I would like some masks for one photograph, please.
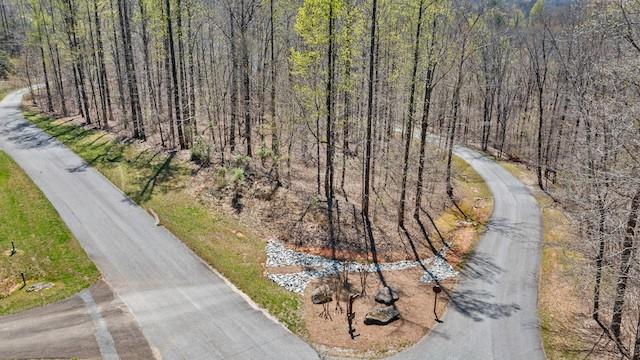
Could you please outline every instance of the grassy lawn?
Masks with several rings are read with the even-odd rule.
[[[132,146],[119,143],[111,135],[101,131],[87,131],[75,125],[48,118],[27,110],[24,115],[33,123],[68,146],[140,205],[157,213],[163,225],[184,242],[203,259],[220,272],[257,303],[281,321],[295,333],[306,335],[301,314],[302,300],[300,296],[286,291],[262,275],[265,270],[265,242],[243,227],[236,221],[222,214],[211,211],[199,202],[187,189],[190,179],[191,169],[168,153],[136,149]]]
[[[585,334],[579,332],[580,326],[576,323],[589,317],[589,310],[584,304],[577,290],[576,266],[585,261],[579,252],[571,250],[572,244],[580,240],[572,233],[572,224],[562,208],[557,204],[546,194],[537,188],[535,175],[521,165],[499,160],[501,165],[524,183],[528,185],[541,208],[543,224],[543,242],[539,288],[538,310],[544,349],[548,359],[582,359],[591,346],[584,338]]]
[[[39,306],[66,298],[89,286],[99,278],[99,272],[66,227],[51,204],[20,168],[4,153],[0,151],[0,316]],[[52,282],[54,287],[37,292],[28,292],[20,288],[22,284],[20,273],[24,273],[27,279],[27,286],[37,282]],[[18,252],[10,257],[11,241],[14,241]]]

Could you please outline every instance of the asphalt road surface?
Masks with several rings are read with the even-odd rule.
[[[117,359],[152,359],[154,355],[137,323],[119,299],[115,297],[106,282],[100,281],[69,299],[7,316],[0,317],[0,359],[42,359],[46,358]]]
[[[155,226],[153,218],[143,209],[133,203],[100,174],[67,148],[27,122],[20,113],[19,107],[23,91],[8,94],[0,104],[0,147],[14,159],[48,198],[99,269],[103,277],[134,316],[154,351],[166,359],[313,359],[318,357],[317,353],[305,342],[271,319],[210,269],[181,242],[163,227]],[[61,329],[60,336],[65,337],[65,329]]]
[[[464,147],[455,147],[455,153],[473,167],[488,184],[494,199],[494,210],[486,232],[482,236],[475,250],[462,271],[460,283],[449,296],[450,300],[443,322],[436,327],[419,343],[398,355],[396,359],[506,359],[536,360],[545,358],[542,347],[537,312],[538,277],[541,247],[541,215],[537,203],[524,184],[499,165],[484,155]]]
[[[206,266],[183,244],[162,227],[156,227],[150,215],[127,199],[120,191],[68,149],[25,121],[18,109],[22,92],[9,94],[0,105],[0,147],[14,159],[43,191],[101,271],[105,280],[137,320],[154,353],[166,359],[310,359],[319,357],[312,348],[262,312]],[[449,307],[442,323],[420,342],[396,357],[403,359],[544,359],[537,316],[537,290],[541,243],[541,221],[539,207],[525,186],[500,166],[483,155],[463,147],[456,147],[456,154],[469,163],[487,182],[494,196],[494,212],[487,230],[465,267],[458,287],[451,293]],[[105,351],[113,353],[113,343],[101,336]]]

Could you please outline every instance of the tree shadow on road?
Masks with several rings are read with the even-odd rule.
[[[464,265],[460,271],[460,272],[466,279],[477,280],[481,280],[487,283],[496,283],[499,277],[504,271],[501,267],[495,264],[492,260],[490,255],[479,251],[473,251],[466,259]]]
[[[489,292],[482,290],[459,290],[455,289],[449,296],[450,301],[456,310],[465,316],[477,321],[483,321],[487,319],[498,319],[510,316],[521,309],[520,305],[514,303],[508,304],[500,304],[492,301],[494,296]]]

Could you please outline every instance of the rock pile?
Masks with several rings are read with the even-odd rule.
[[[454,277],[458,274],[444,258],[440,256],[436,256],[429,267],[425,273],[421,278],[421,282],[426,283],[430,283],[436,281],[441,281],[450,278]]]
[[[304,271],[292,273],[267,273],[268,278],[287,290],[296,293],[303,293],[308,283],[315,279],[336,275],[342,271],[355,272],[375,272],[379,270],[384,271],[401,271],[421,266],[429,270],[422,278],[421,281],[426,283],[431,282],[434,278],[440,281],[452,277],[457,274],[446,261],[440,256],[424,259],[419,262],[407,260],[388,263],[375,264],[333,260],[320,256],[307,254],[287,248],[280,242],[273,240],[269,240],[266,247],[267,267],[304,266]]]

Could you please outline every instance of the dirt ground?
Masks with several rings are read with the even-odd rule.
[[[225,168],[217,165],[199,170],[193,181],[194,193],[212,207],[233,215],[245,224],[250,225],[262,238],[276,238],[290,246],[312,254],[325,255],[328,244],[327,239],[326,204],[324,200],[324,163],[321,169],[321,192],[317,192],[317,171],[315,159],[294,156],[288,168],[282,161],[281,172],[284,186],[274,190],[270,173],[271,164],[268,158],[263,165],[255,159],[249,163],[229,162]],[[397,175],[401,170],[396,162],[383,162],[385,155],[380,155],[376,172],[376,187],[373,191],[371,214],[378,253],[383,262],[414,258],[408,240],[398,232],[396,222],[400,180]],[[336,195],[335,214],[338,258],[355,259],[366,257],[368,246],[363,240],[363,232],[360,216],[360,175],[361,157],[347,157],[344,187],[341,186],[342,161],[340,155],[336,155]],[[443,171],[445,162],[441,156],[442,151],[434,147],[426,161],[430,163],[429,172],[425,173],[425,198],[422,209],[435,218],[452,206],[446,197]],[[412,219],[415,183],[415,170],[409,174],[406,207],[407,229],[415,238],[421,238],[419,227]],[[234,184],[230,175],[242,168],[243,182]],[[432,256],[432,250],[421,244],[417,247],[421,257]],[[428,231],[434,230],[422,213]],[[389,157],[401,155],[389,153]],[[237,201],[234,208],[234,193]]]
[[[406,216],[406,232],[399,231],[396,220],[402,163],[390,159],[401,159],[399,138],[389,147],[389,153],[379,152],[376,164],[371,212],[378,255],[381,262],[430,257],[434,254],[430,241],[436,251],[442,249],[445,241],[453,246],[448,258],[454,266],[463,262],[465,256],[473,247],[491,213],[492,203],[490,193],[478,175],[458,159],[454,159],[453,175],[455,200],[465,214],[460,213],[445,193],[444,171],[445,161],[443,150],[433,146],[428,148],[426,163],[430,165],[424,176],[424,196],[420,213],[427,237],[412,216],[414,208],[417,165],[413,159],[407,183]],[[309,154],[295,156],[291,159],[289,168],[282,160],[280,169],[283,185],[276,190],[273,185],[270,159],[265,159],[264,164],[257,158],[249,160],[241,156],[230,157],[228,153],[223,167],[216,158],[211,167],[202,167],[189,162],[192,174],[187,190],[200,202],[211,209],[232,216],[262,239],[276,238],[284,242],[288,247],[314,254],[328,255],[326,207],[323,188],[319,195],[316,186],[317,176],[316,161]],[[399,291],[400,299],[397,303],[400,319],[386,326],[364,326],[363,317],[375,304],[373,297],[380,285],[376,274],[370,274],[367,283],[367,295],[356,300],[354,323],[359,336],[352,341],[347,332],[345,314],[334,313],[335,302],[330,304],[332,321],[319,317],[323,307],[311,304],[309,289],[305,294],[302,312],[309,340],[326,354],[340,356],[375,357],[413,344],[426,334],[435,324],[432,286],[419,283],[422,271],[415,269],[406,271],[384,273],[385,280]],[[363,260],[369,257],[369,245],[365,243],[360,215],[360,174],[361,160],[359,156],[346,158],[344,188],[341,184],[342,160],[339,154],[336,158],[336,258],[343,260]],[[360,281],[356,273],[349,277],[354,290],[359,291]],[[176,159],[189,160],[189,151],[178,151]],[[445,296],[439,296],[443,299],[438,304],[438,314],[442,313],[446,306]],[[149,142],[135,146],[148,147],[153,146]],[[298,142],[294,147],[294,153],[300,150]],[[325,174],[321,163],[321,180]],[[346,302],[342,301],[342,307],[346,311]],[[411,152],[417,155],[417,147]],[[313,289],[313,283],[306,288]]]
[[[353,304],[354,317],[353,324],[357,335],[354,340],[349,336],[346,315],[348,292],[360,294],[362,289],[360,274],[349,274],[350,290],[341,291],[340,309],[336,308],[335,293],[332,301],[326,304],[331,318],[322,317],[323,305],[314,305],[311,300],[311,293],[320,283],[326,283],[335,289],[338,279],[322,279],[308,285],[304,295],[305,307],[305,319],[309,333],[309,340],[328,356],[373,358],[394,353],[416,342],[437,324],[433,310],[435,297],[432,284],[425,284],[418,282],[423,272],[417,269],[396,272],[382,272],[387,285],[398,290],[399,300],[394,304],[400,313],[399,319],[385,326],[373,325],[364,325],[365,314],[377,306],[385,306],[376,302],[374,298],[378,289],[383,286],[377,273],[369,274],[366,281],[366,294],[356,298]],[[442,317],[446,308],[447,298],[444,291],[438,297],[436,313]],[[454,283],[450,281],[446,281],[441,284],[446,288],[452,288]]]

